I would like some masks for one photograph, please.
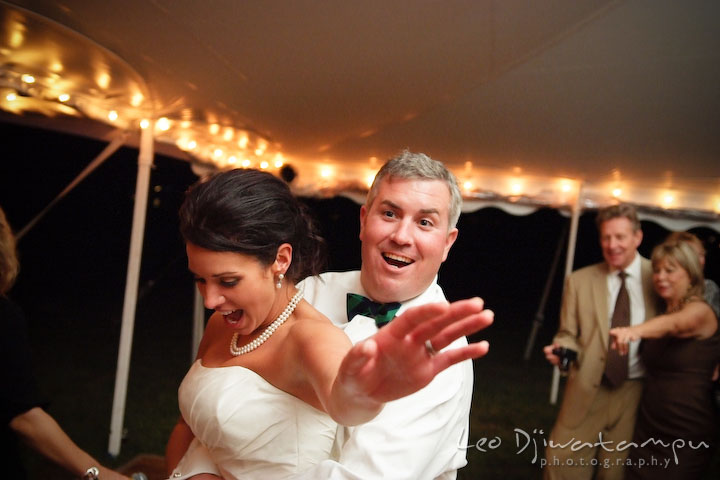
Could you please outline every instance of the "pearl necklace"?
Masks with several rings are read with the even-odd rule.
[[[237,347],[238,332],[235,332],[232,337],[230,344],[230,351],[231,355],[236,356],[242,355],[250,352],[254,350],[264,343],[287,319],[292,314],[303,295],[302,289],[297,291],[281,314],[269,325],[266,328],[261,335],[249,343],[241,347]]]

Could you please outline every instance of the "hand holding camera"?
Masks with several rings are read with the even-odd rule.
[[[552,349],[553,354],[559,357],[559,362],[558,367],[561,372],[566,373],[568,372],[571,363],[577,359],[577,352],[571,349],[564,347],[557,347]]]

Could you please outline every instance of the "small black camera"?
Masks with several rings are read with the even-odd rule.
[[[570,364],[576,360],[577,356],[577,352],[571,349],[564,347],[557,347],[552,350],[552,353],[560,358],[559,367],[560,371],[565,372],[569,371]]]

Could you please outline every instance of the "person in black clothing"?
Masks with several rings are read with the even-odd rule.
[[[18,437],[38,452],[73,474],[83,478],[109,480],[129,480],[128,478],[101,465],[91,456],[76,445],[49,414],[43,409],[44,403],[38,393],[31,366],[32,361],[25,318],[20,308],[7,297],[7,293],[13,285],[19,270],[14,236],[2,209],[0,208],[0,330],[0,412],[2,424],[0,435],[1,478],[24,479],[28,476],[20,461]]]

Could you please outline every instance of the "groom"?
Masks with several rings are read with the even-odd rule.
[[[437,274],[459,232],[455,226],[460,214],[462,200],[456,179],[442,164],[423,154],[404,151],[381,167],[360,211],[362,267],[360,271],[326,273],[305,280],[305,298],[336,324],[341,325],[354,343],[374,334],[384,319],[371,320],[368,312],[355,316],[355,303],[368,303],[350,294],[357,294],[399,308],[398,314],[417,305],[447,301],[437,281]],[[296,479],[455,479],[459,468],[465,466],[469,416],[473,386],[473,363],[468,359],[451,367],[438,374],[430,384],[414,394],[388,403],[378,416],[366,424],[345,429],[338,438],[339,454],[337,461],[324,461]],[[443,352],[468,346],[464,336],[452,342]]]

